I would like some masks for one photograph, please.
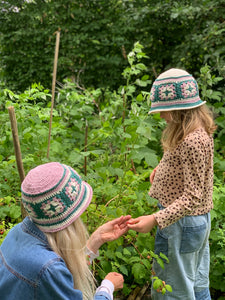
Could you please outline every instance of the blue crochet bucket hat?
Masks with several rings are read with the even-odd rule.
[[[184,70],[173,68],[159,75],[158,77],[154,82],[150,92],[151,107],[149,113],[154,113],[163,111],[182,110],[191,109],[202,105],[207,102],[201,100],[199,94],[198,85],[194,77]]]

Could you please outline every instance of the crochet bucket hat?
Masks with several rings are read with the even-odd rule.
[[[184,70],[173,68],[159,75],[157,79],[154,82],[150,92],[151,108],[149,113],[159,112],[163,111],[182,110],[189,109],[203,105],[203,104],[207,102],[201,100],[199,94],[198,85],[194,77]]]
[[[88,206],[92,198],[92,188],[88,183],[84,182],[75,170],[68,166],[57,162],[53,162],[41,165],[29,171],[29,172],[22,183],[21,187],[23,204],[29,215],[37,226],[44,232],[55,232],[64,229],[77,219],[85,210]]]

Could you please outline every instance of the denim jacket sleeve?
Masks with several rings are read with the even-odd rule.
[[[74,289],[73,284],[73,279],[72,275],[65,265],[61,260],[57,261],[53,258],[43,270],[42,268],[42,272],[40,276],[40,280],[37,289],[37,299],[40,300],[44,299],[53,300],[81,300],[83,299],[81,291]]]
[[[48,264],[42,271],[40,277],[39,283],[37,289],[37,298],[35,299],[41,300],[45,299],[52,300],[83,300],[82,291],[74,289],[73,284],[73,279],[72,275],[68,269],[62,261],[57,259],[52,259]],[[109,294],[105,292],[97,292],[94,297],[94,300],[112,300]]]

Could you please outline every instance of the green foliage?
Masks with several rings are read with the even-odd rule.
[[[157,289],[157,292],[161,292],[163,296],[166,293],[166,291],[171,292],[172,292],[172,287],[170,285],[164,284],[166,283],[157,277],[153,277],[154,281],[153,283],[153,287],[156,291]]]
[[[20,201],[16,200],[16,199],[9,196],[7,196],[3,198],[0,198],[0,246],[1,244],[11,228],[15,225],[14,224],[21,222],[21,218]]]
[[[224,77],[218,77],[214,74],[212,74],[212,68],[207,65],[203,66],[200,71],[201,72],[199,82],[199,86],[201,90],[202,99],[206,101],[211,109],[214,115],[215,122],[217,126],[217,129],[214,136],[215,137],[214,142],[215,151],[214,152],[214,164],[215,178],[219,176],[220,179],[224,177],[225,164],[224,160],[225,154],[225,141],[223,137],[225,133],[225,128],[224,115],[225,111],[224,104],[224,94],[220,88],[217,87],[220,82],[224,82]]]
[[[2,212],[2,219],[11,224],[17,223],[18,219],[10,215],[13,211],[6,201],[8,195],[14,195],[15,199],[20,199],[20,183],[16,167],[9,119],[7,107],[13,105],[15,109],[25,172],[36,165],[50,161],[60,161],[74,167],[93,188],[94,192],[92,203],[82,217],[91,233],[101,223],[119,216],[129,214],[135,217],[145,213],[153,213],[156,209],[155,200],[149,197],[146,192],[149,187],[149,169],[154,168],[158,163],[159,158],[155,151],[161,147],[154,142],[159,139],[160,126],[163,127],[163,122],[158,123],[158,116],[148,116],[147,94],[141,91],[140,87],[147,86],[150,82],[145,74],[146,68],[141,61],[145,56],[140,44],[136,43],[132,52],[129,66],[123,73],[126,80],[126,85],[120,87],[118,91],[85,89],[67,80],[57,94],[53,116],[50,151],[50,158],[46,159],[50,108],[50,93],[40,85],[33,84],[31,88],[20,94],[16,94],[6,88],[1,96],[1,127],[0,153],[1,159],[0,176],[5,179],[1,184],[1,193],[5,203]],[[123,273],[128,283],[125,289],[124,293],[130,289],[130,285],[143,284],[146,280],[151,281],[151,261],[147,257],[154,246],[154,238],[150,233],[145,236],[132,233],[102,248],[100,261],[95,270],[96,276],[100,281],[108,270],[117,270]],[[88,133],[85,139],[86,128]],[[127,247],[123,248],[124,242]]]
[[[214,192],[213,196],[214,208],[211,214],[212,224],[212,228],[210,236],[211,265],[210,268],[211,270],[210,275],[210,279],[211,285],[215,290],[220,290],[225,293],[225,269],[224,271],[225,257],[224,251],[225,243],[225,189],[224,185],[216,184],[214,187]]]
[[[9,4],[6,0],[1,4],[2,8],[1,27],[1,60],[3,76],[6,80],[8,86],[23,89],[34,82],[41,82],[50,87],[55,45],[55,38],[54,34],[57,30],[61,30],[59,59],[58,64],[58,79],[62,82],[64,78],[69,77],[77,81],[81,81],[90,86],[107,86],[117,81],[118,83],[118,76],[121,72],[126,61],[122,53],[122,46],[127,47],[131,47],[132,43],[124,36],[130,36],[130,31],[129,27],[125,26],[123,3],[117,0],[103,1],[92,1],[88,0],[76,1],[67,0],[63,1],[47,1],[37,0],[33,1],[15,0],[11,0]]]
[[[21,216],[20,209],[20,202],[16,200],[16,199],[9,196],[2,198],[0,198],[0,219],[2,220],[7,218],[5,217],[9,217],[12,222],[14,223],[19,221]]]
[[[20,185],[14,153],[9,117],[7,107],[13,105],[15,109],[25,173],[34,166],[50,161],[60,161],[74,167],[93,188],[94,192],[92,202],[82,217],[88,228],[90,233],[98,226],[111,219],[128,214],[137,217],[144,214],[153,214],[157,209],[157,201],[148,196],[149,182],[149,175],[160,159],[162,155],[160,144],[161,132],[165,123],[160,119],[159,114],[148,115],[149,107],[149,91],[151,81],[144,61],[148,59],[141,44],[137,42],[128,57],[128,65],[122,73],[124,82],[117,90],[85,88],[69,80],[63,81],[63,85],[57,90],[53,115],[50,150],[50,156],[47,160],[47,151],[51,98],[48,90],[39,84],[34,84],[22,93],[15,93],[8,89],[0,90],[0,173],[0,192],[1,241],[5,236],[9,229],[21,220],[19,213]],[[140,234],[130,231],[123,237],[102,247],[100,251],[101,257],[93,266],[93,270],[99,282],[109,271],[118,271],[124,275],[126,283],[123,292],[127,296],[135,286],[150,282],[152,277],[151,270],[152,260],[156,259],[162,268],[168,259],[161,254],[157,255],[153,254],[155,230],[150,233]],[[209,66],[205,65],[201,70],[201,74],[198,81],[202,92],[202,96],[214,109],[218,130],[215,135],[215,184],[214,199],[215,207],[212,213],[212,231],[210,239],[212,251],[212,265],[211,284],[213,288],[222,291],[223,287],[218,285],[218,281],[223,282],[224,274],[221,266],[224,262],[222,251],[224,244],[224,217],[221,212],[224,194],[224,170],[223,165],[225,148],[221,132],[224,132],[224,125],[221,118],[223,111],[223,95],[220,89],[214,89],[222,82],[221,78],[214,74]],[[155,278],[155,286],[161,293],[170,292],[171,288],[160,279]]]
[[[12,229],[14,225],[11,223],[7,223],[7,224],[6,226],[5,221],[1,221],[0,224],[0,246],[4,240],[4,239],[10,230],[11,229]]]
[[[199,69],[206,64],[213,66],[216,75],[223,78],[225,74],[224,61],[225,57],[224,46],[224,22],[225,8],[223,0],[184,0],[180,1],[166,0],[151,1],[129,0],[120,1],[116,0],[99,1],[85,0],[79,1],[63,0],[44,0],[27,1],[21,0],[2,1],[0,36],[0,67],[2,80],[7,82],[7,87],[19,90],[24,90],[34,82],[41,82],[44,86],[50,87],[55,45],[55,32],[60,29],[61,31],[57,78],[60,83],[67,78],[86,87],[105,88],[114,88],[120,85],[121,79],[120,74],[124,68],[130,64],[128,54],[137,39],[144,46],[145,52],[150,59],[146,60],[150,79],[154,78],[163,70],[173,67],[178,67],[186,69],[195,76],[199,76]],[[224,92],[224,86],[221,82],[217,86]]]
[[[5,180],[0,182],[1,197],[2,196],[10,194],[17,194],[19,181],[15,158],[9,117],[7,109],[10,106],[14,106],[16,113],[20,142],[22,146],[21,149],[25,159],[23,161],[26,172],[33,166],[45,161],[44,156],[44,151],[47,145],[48,126],[49,114],[48,102],[49,98],[48,90],[44,90],[42,86],[33,84],[31,88],[27,90],[23,93],[18,95],[9,90],[4,90],[4,93],[0,100],[0,105],[5,108],[0,112],[1,116],[0,137],[0,157],[1,161],[0,170],[0,176]]]
[[[218,85],[219,83],[224,81],[223,77],[218,77],[214,74],[212,74],[212,69],[207,65],[201,68],[201,73],[199,81],[199,85],[201,90],[202,99],[210,103],[210,105],[215,117],[215,121],[218,127],[215,133],[214,138],[215,151],[214,152],[214,189],[213,198],[214,208],[211,213],[212,224],[212,228],[210,236],[211,266],[210,264],[210,284],[213,289],[224,292],[225,279],[224,265],[225,261],[224,250],[224,239],[225,229],[224,225],[225,221],[224,207],[224,196],[225,188],[224,190],[225,172],[224,174],[225,166],[224,162],[225,154],[225,142],[223,137],[225,132],[224,115],[224,95]]]

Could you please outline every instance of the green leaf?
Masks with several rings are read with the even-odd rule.
[[[159,256],[160,254],[160,258],[161,257],[166,260],[167,263],[169,263],[169,260],[166,255],[160,252]]]
[[[144,99],[143,98],[142,94],[139,94],[136,98],[137,101],[140,102]]]
[[[116,254],[117,257],[122,259],[123,258],[123,254],[122,253],[117,251]]]
[[[172,287],[169,285],[165,285],[166,290],[170,292],[172,292]]]
[[[144,81],[149,79],[149,75],[146,75],[142,76],[141,80]]]
[[[156,259],[158,264],[159,264],[162,269],[164,269],[164,263],[162,259],[158,258]]]
[[[10,212],[9,216],[13,219],[18,219],[21,215],[21,211],[20,206],[12,205],[10,208]]]
[[[119,269],[121,272],[122,273],[127,276],[128,276],[128,269],[125,267],[127,266],[121,265],[120,264]]]
[[[135,82],[135,84],[139,85],[137,86],[146,87],[149,83],[150,85],[150,81],[145,80],[147,81],[143,81],[139,79],[138,78]]]
[[[96,44],[100,44],[101,43],[97,40],[92,40],[91,39],[92,43]]]
[[[103,269],[105,273],[110,273],[112,271],[112,267],[110,262],[105,260],[101,260],[100,265],[101,263],[101,266]]]
[[[146,268],[147,269],[151,270],[149,269],[151,269],[151,264],[149,260],[147,259],[142,259],[142,262]]]
[[[156,290],[161,287],[163,286],[162,281],[163,280],[157,279],[155,280],[154,280],[153,284],[153,288]]]
[[[123,254],[129,256],[131,256],[131,252],[126,248],[123,249]]]
[[[128,262],[129,264],[133,264],[135,262],[140,262],[140,258],[138,256],[134,256],[130,258]]]
[[[145,277],[145,269],[144,265],[143,265],[139,263],[135,263],[132,267],[132,274],[133,274],[135,278],[140,279]]]
[[[142,124],[137,128],[136,133],[140,134],[145,137],[149,139],[151,139],[151,128],[148,126]]]

